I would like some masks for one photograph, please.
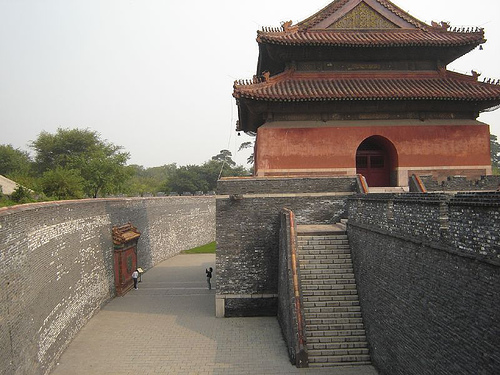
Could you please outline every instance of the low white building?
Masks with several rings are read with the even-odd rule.
[[[6,195],[11,195],[16,189],[18,185],[17,183],[1,175],[0,176],[0,186],[2,189],[2,193]]]

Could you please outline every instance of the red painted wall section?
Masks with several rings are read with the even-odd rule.
[[[114,255],[115,275],[115,282],[116,292],[118,296],[122,295],[132,288],[133,284],[132,275],[133,271],[137,268],[137,255],[136,244],[131,247],[127,247],[124,249],[115,249]]]
[[[376,126],[358,127],[290,128],[260,127],[258,131],[256,150],[258,156],[256,171],[262,170],[315,169],[326,168],[356,168],[355,156],[358,147],[366,138],[376,135],[384,137],[393,143],[398,155],[398,167],[420,168],[446,166],[484,166],[490,164],[489,141],[489,125],[447,125],[445,126]]]

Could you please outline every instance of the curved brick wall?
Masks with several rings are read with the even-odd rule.
[[[0,291],[0,374],[47,374],[73,337],[98,310],[114,296],[112,226],[130,222],[142,232],[138,245],[138,266],[147,269],[183,250],[210,242],[215,239],[215,197],[165,197],[161,198],[145,198],[84,200],[26,205],[0,209],[0,277],[2,284]]]

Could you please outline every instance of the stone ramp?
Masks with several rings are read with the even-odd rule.
[[[237,374],[288,374],[377,375],[372,366],[360,366],[338,369],[298,369],[290,364],[277,319],[273,317],[215,319],[215,290],[207,291],[204,268],[215,265],[215,256],[211,254],[180,255],[163,262],[144,274],[138,290],[132,290],[125,296],[116,298],[101,309],[79,333],[60,358],[58,366],[53,370],[52,375],[117,375],[198,374],[202,375]],[[214,286],[218,275],[215,269],[213,282]]]
[[[310,367],[366,365],[370,364],[370,357],[356,286],[349,245],[343,222],[340,226],[297,226],[301,285],[302,289],[308,353]]]

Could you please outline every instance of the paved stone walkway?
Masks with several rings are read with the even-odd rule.
[[[298,369],[290,364],[277,320],[273,318],[235,318],[215,319],[215,290],[207,290],[204,270],[210,266],[215,267],[215,256],[210,254],[198,255],[179,255],[164,262],[145,273],[138,290],[132,290],[126,296],[116,298],[106,305],[79,333],[63,354],[51,375],[94,375],[204,374],[208,375],[227,374],[320,374],[343,375],[377,375],[372,366],[330,368],[326,369]]]

